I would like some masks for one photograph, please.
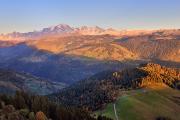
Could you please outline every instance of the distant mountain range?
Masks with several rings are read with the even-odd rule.
[[[79,34],[80,35],[105,35],[105,34],[122,36],[123,35],[135,35],[151,33],[153,31],[137,30],[131,30],[133,31],[123,30],[119,31],[112,28],[104,29],[97,26],[93,27],[84,26],[77,28],[75,28],[65,24],[58,24],[60,25],[52,26],[47,28],[43,28],[42,30],[30,32],[25,33],[15,32],[7,34],[1,34],[0,36],[0,40],[7,41],[11,40],[22,41],[32,39],[37,39],[41,37],[52,35],[59,35],[63,36],[70,35],[76,34],[75,35]]]
[[[48,27],[38,31],[29,32],[25,33],[16,32],[5,34],[1,34],[0,36],[0,40],[3,41],[21,41],[38,39],[42,37],[50,36],[54,36],[56,35],[60,36],[85,35],[108,35],[121,36],[129,36],[142,35],[153,34],[151,33],[157,34],[161,33],[165,35],[178,35],[180,34],[180,30],[178,29],[173,29],[165,30],[167,29],[161,30],[117,30],[112,28],[108,28],[106,29],[96,26],[93,27],[85,26],[74,28],[76,27],[72,27],[66,24],[59,24],[59,25]]]

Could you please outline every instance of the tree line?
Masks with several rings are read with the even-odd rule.
[[[15,95],[14,96],[0,95],[0,112],[0,118],[3,118],[3,120],[16,120],[14,119],[21,120],[49,120],[47,119],[56,120],[109,120],[111,119],[101,116],[100,116],[96,118],[92,117],[89,113],[81,109],[70,107],[69,106],[57,105],[57,104],[52,102],[46,97],[45,96],[31,95],[24,92],[17,91]]]

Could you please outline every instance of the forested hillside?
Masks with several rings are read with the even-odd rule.
[[[57,102],[63,103],[64,104],[76,106],[81,107],[87,110],[96,110],[103,107],[105,105],[110,102],[114,101],[125,91],[133,89],[137,89],[152,85],[159,84],[165,84],[172,88],[176,89],[180,89],[180,75],[179,70],[164,67],[157,64],[149,63],[148,64],[142,65],[139,67],[133,69],[129,69],[121,71],[104,72],[96,75],[85,80],[79,82],[63,90],[58,93],[54,94],[51,95],[50,98]]]

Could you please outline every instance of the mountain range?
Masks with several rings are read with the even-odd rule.
[[[44,36],[54,35],[58,35],[65,36],[74,34],[75,35],[106,35],[104,34],[116,35],[120,36],[125,35],[135,35],[151,33],[153,31],[139,30],[121,30],[121,31],[113,29],[113,28],[104,29],[97,26],[92,27],[84,26],[77,28],[72,27],[66,24],[59,24],[59,25],[48,27],[38,31],[29,32],[25,33],[16,32],[5,34],[1,34],[0,36],[0,40],[7,41],[11,40],[22,41],[32,39],[37,39]]]

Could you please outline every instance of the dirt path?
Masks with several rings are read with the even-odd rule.
[[[119,120],[117,113],[116,107],[116,103],[114,103],[113,106],[115,117],[116,120]],[[120,99],[123,99],[121,98],[132,96],[138,94],[136,93],[135,93],[131,95],[124,94],[126,95],[121,96]],[[147,91],[145,90],[139,90],[139,93],[147,93]]]
[[[116,120],[119,120],[116,109],[116,104],[114,102],[113,106],[115,115]]]

